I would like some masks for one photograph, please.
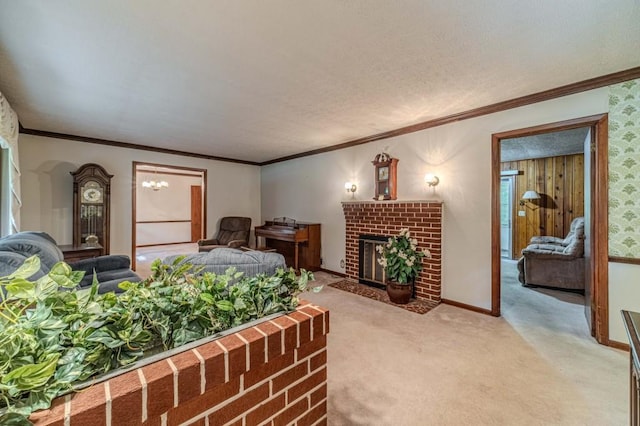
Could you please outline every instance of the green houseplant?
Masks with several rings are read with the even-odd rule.
[[[153,263],[151,277],[140,283],[124,282],[119,285],[125,291],[118,295],[112,292],[99,294],[96,279],[90,289],[67,291],[75,288],[85,273],[74,271],[64,262],[57,263],[46,276],[34,281],[28,280],[39,268],[39,259],[33,256],[9,276],[0,277],[0,410],[0,424],[22,425],[29,424],[28,417],[31,412],[49,407],[53,398],[76,389],[76,384],[115,369],[132,364],[151,353],[178,347],[241,324],[279,312],[294,310],[298,303],[298,296],[314,276],[303,269],[298,277],[293,270],[279,270],[272,276],[243,277],[232,268],[224,274],[194,274],[190,264],[180,265],[181,257],[171,265],[163,264],[158,260]]]
[[[411,237],[408,227],[400,230],[399,234],[388,239],[387,243],[378,245],[376,249],[381,255],[378,259],[378,263],[384,267],[386,276],[386,286],[389,297],[392,302],[400,304],[404,304],[408,303],[411,297],[413,289],[413,283],[416,277],[423,267],[422,262],[423,257],[431,258],[430,250],[419,248],[417,239]]]

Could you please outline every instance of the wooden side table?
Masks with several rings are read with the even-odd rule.
[[[82,244],[79,246],[71,244],[67,245],[59,245],[59,247],[63,253],[64,257],[64,261],[70,263],[78,261],[84,259],[97,257],[103,255],[103,248],[100,244],[92,245]]]

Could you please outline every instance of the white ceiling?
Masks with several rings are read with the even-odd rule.
[[[145,0],[19,0],[0,0],[0,90],[8,98],[25,128],[104,139],[259,162],[316,149],[513,98],[640,66],[640,0],[476,0],[305,0],[191,0],[169,1]]]

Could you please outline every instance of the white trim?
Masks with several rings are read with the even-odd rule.
[[[148,413],[147,409],[148,399],[147,384],[146,379],[143,374],[142,369],[138,369],[137,371],[140,382],[142,387],[141,391],[142,399],[141,397],[142,411],[142,423],[146,422],[148,418]]]

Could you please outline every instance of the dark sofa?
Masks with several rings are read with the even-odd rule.
[[[40,260],[40,270],[29,279],[35,280],[48,273],[57,262],[63,261],[63,254],[56,242],[51,236],[43,232],[21,232],[0,238],[0,276],[6,276],[10,274],[23,264],[26,259],[34,255],[38,256]],[[85,276],[80,284],[80,288],[89,287],[93,280],[93,274],[95,270],[97,279],[100,284],[99,292],[103,293],[111,291],[120,292],[118,284],[123,281],[131,281],[136,282],[142,279],[130,269],[130,257],[122,255],[108,255],[89,259],[85,259],[69,264],[73,270],[85,271]]]

